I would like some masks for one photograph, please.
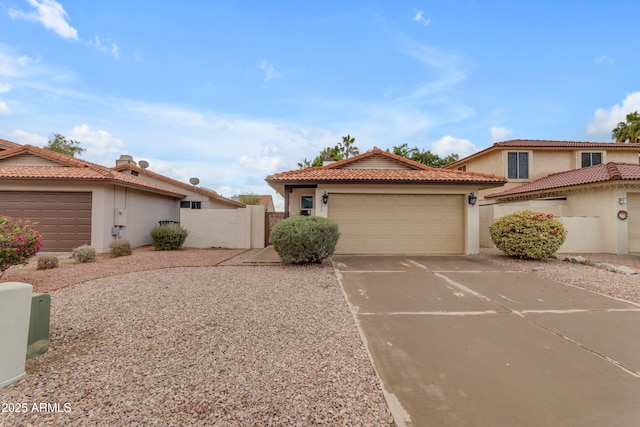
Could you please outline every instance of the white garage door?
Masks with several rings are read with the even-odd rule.
[[[628,225],[628,251],[631,253],[640,253],[640,193],[627,193]]]
[[[341,235],[335,252],[341,254],[464,254],[465,216],[464,195],[404,195],[382,194],[331,194],[328,207],[328,217],[338,223]]]

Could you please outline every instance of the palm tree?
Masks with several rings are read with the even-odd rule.
[[[612,139],[619,143],[640,143],[640,114],[637,112],[630,113],[626,115],[626,122],[619,122],[616,128],[612,129]]]
[[[349,158],[350,155],[354,155],[354,156],[359,154],[359,149],[354,145],[355,141],[355,137],[352,137],[348,134],[347,136],[343,136],[342,138],[343,140],[340,148],[342,149],[345,158]]]

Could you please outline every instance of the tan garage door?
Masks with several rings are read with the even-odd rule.
[[[628,223],[628,249],[630,253],[640,253],[640,193],[628,193],[627,197]]]
[[[38,222],[35,227],[44,237],[44,246],[40,251],[53,252],[67,252],[84,244],[91,244],[91,216],[92,196],[90,192],[42,192],[0,191],[0,214],[16,218],[29,219],[33,222]]]
[[[331,194],[328,207],[328,217],[338,223],[341,235],[336,252],[343,254],[462,254],[464,250],[465,220],[464,207],[464,199],[462,195],[403,195],[381,194]]]

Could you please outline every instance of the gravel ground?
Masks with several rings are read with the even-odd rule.
[[[27,376],[0,391],[0,402],[26,405],[27,413],[0,413],[0,426],[42,425],[55,426],[115,425],[241,426],[300,425],[389,426],[394,424],[369,359],[330,265],[300,267],[227,265],[216,267],[184,267],[150,270],[102,278],[52,291],[51,339],[49,352],[27,362]],[[33,403],[56,405],[57,412],[33,411]],[[187,258],[189,250],[173,253]],[[78,275],[83,267],[67,270]],[[109,266],[110,261],[101,261],[103,268]],[[145,258],[149,268],[152,257]]]
[[[482,248],[480,254],[475,256],[483,258],[504,266],[510,269],[529,272],[538,276],[553,280],[629,301],[640,303],[640,275],[628,275],[611,272],[591,266],[566,262],[561,254],[555,259],[553,258],[541,261],[527,260],[521,260],[505,256],[497,249],[488,249]]]
[[[394,425],[376,377],[330,265],[299,267],[242,265],[242,260],[256,251],[187,249],[175,252],[158,252],[142,247],[130,257],[111,259],[100,257],[97,263],[76,264],[64,259],[57,270],[35,271],[35,265],[10,269],[2,280],[18,280],[36,284],[35,290],[52,294],[51,340],[48,352],[27,362],[27,376],[0,391],[0,402],[28,409],[26,413],[0,413],[0,426],[46,425],[51,426],[118,425],[216,425],[220,426],[315,425],[375,426]],[[478,257],[518,270],[640,303],[640,277],[612,273],[589,266],[572,264],[558,260],[530,261],[504,257],[498,250],[482,250]],[[51,404],[45,411],[34,411],[34,405]]]

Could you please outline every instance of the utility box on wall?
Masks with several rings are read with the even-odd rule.
[[[126,226],[127,224],[127,213],[126,209],[120,208],[115,208],[114,211],[114,225],[117,226]]]
[[[28,340],[27,355],[27,359],[31,358],[44,353],[48,350],[49,344],[50,322],[50,295],[47,294],[33,293],[32,296]]]
[[[32,294],[32,286],[28,284],[17,282],[0,283],[0,389],[20,379],[25,373],[25,367],[29,329],[30,314]]]

